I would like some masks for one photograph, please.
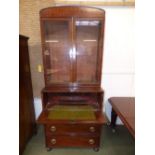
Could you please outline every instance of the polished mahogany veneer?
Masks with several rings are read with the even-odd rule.
[[[80,6],[60,6],[56,7],[52,7],[43,9],[40,12],[41,35],[42,43],[42,51],[44,68],[45,88],[42,89],[42,105],[43,109],[38,119],[38,122],[44,125],[46,146],[49,150],[56,147],[90,147],[97,151],[100,145],[101,128],[105,120],[102,112],[104,91],[101,87],[101,81],[103,53],[103,40],[104,36],[105,14],[105,10],[90,7]],[[72,107],[73,112],[76,108],[77,110],[75,113],[78,117],[78,112],[84,115],[88,115],[89,113],[93,113],[94,119],[90,118],[91,119],[73,119],[72,116],[67,120],[62,117],[61,119],[50,118],[48,117],[56,105],[59,107],[64,106],[64,111],[58,110],[58,114],[63,115],[66,107],[68,108]],[[77,111],[82,108],[82,111]],[[74,115],[74,112],[70,114]]]
[[[37,131],[35,120],[35,113],[33,103],[33,96],[32,85],[30,67],[29,57],[28,44],[28,37],[21,35],[19,35],[19,154],[22,155],[27,143],[31,138]]]
[[[111,117],[111,125],[113,129],[115,128],[116,124],[116,120],[117,116],[121,119],[125,126],[129,131],[134,138],[135,138],[135,98],[133,97],[113,97],[109,98],[109,101],[112,106]]]

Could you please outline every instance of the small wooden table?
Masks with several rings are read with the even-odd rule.
[[[108,99],[108,100],[112,106],[111,119],[111,124],[110,124],[113,129],[115,128],[116,124],[116,120],[117,116],[119,117],[129,131],[134,138],[135,136],[135,98],[133,97],[112,97]]]

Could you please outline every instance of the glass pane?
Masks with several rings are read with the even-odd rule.
[[[76,26],[76,38],[77,64],[77,81],[80,82],[93,83],[97,82],[97,63],[98,49],[98,45],[100,34],[100,21],[80,21],[80,20],[75,22]]]
[[[45,52],[44,50],[45,58],[45,63],[47,70],[45,71],[48,76],[47,80],[48,84],[55,83],[69,82],[70,80],[70,62],[69,51],[70,47],[69,30],[69,22],[67,21],[58,21],[54,20],[56,21],[45,21],[44,24],[45,32],[44,30],[45,36]]]

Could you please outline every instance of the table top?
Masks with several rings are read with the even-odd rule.
[[[112,106],[113,110],[115,111],[120,118],[124,124],[129,130],[134,137],[135,133],[135,98],[133,97],[112,97],[108,99],[110,100],[109,101]]]

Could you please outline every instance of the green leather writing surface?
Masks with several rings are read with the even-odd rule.
[[[64,105],[56,105],[49,109],[48,118],[48,119],[59,120],[95,120],[95,116],[93,107],[89,106],[80,106]]]

